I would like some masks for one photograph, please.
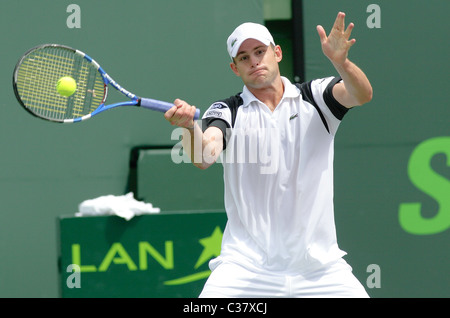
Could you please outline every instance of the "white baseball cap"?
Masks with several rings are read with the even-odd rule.
[[[266,27],[260,24],[248,22],[239,25],[227,39],[227,49],[230,56],[232,58],[236,57],[239,49],[243,42],[248,39],[254,39],[259,41],[263,43],[264,45],[269,46],[270,43],[275,44],[272,36]]]

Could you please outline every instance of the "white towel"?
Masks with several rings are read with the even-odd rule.
[[[159,213],[161,209],[154,207],[151,203],[147,203],[135,200],[131,191],[130,193],[120,196],[108,195],[83,201],[79,206],[79,212],[74,215],[79,216],[88,216],[111,215],[116,215],[125,219],[128,221],[136,215],[155,213]]]

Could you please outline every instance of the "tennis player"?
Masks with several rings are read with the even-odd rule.
[[[348,59],[348,53],[355,40],[349,40],[354,24],[350,24],[345,29],[345,14],[340,12],[328,37],[322,25],[317,27],[323,52],[334,66],[339,76],[323,78],[296,85],[280,75],[278,63],[282,60],[282,48],[276,44],[265,26],[252,23],[245,23],[237,27],[228,38],[227,47],[231,60],[231,70],[243,80],[243,92],[212,104],[199,123],[193,121],[195,107],[179,99],[175,100],[174,105],[164,116],[171,124],[186,128],[183,137],[183,148],[190,154],[193,164],[204,170],[220,158],[223,164],[225,189],[224,201],[228,220],[223,236],[221,255],[209,262],[211,273],[199,297],[368,297],[365,289],[353,274],[351,268],[342,257],[347,254],[338,247],[334,219],[333,194],[333,172],[334,140],[338,127],[349,109],[369,102],[372,97],[372,88],[365,74]]]

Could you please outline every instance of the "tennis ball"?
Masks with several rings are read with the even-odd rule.
[[[71,77],[66,76],[59,79],[56,85],[56,89],[60,95],[68,97],[72,95],[76,90],[77,88],[76,81]]]

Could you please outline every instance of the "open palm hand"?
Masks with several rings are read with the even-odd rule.
[[[349,40],[354,24],[351,22],[345,30],[345,13],[339,12],[336,19],[332,29],[327,37],[324,28],[320,25],[317,26],[317,30],[321,41],[322,49],[323,53],[328,57],[333,64],[338,65],[342,65],[346,61],[350,47],[357,41],[355,39]]]

